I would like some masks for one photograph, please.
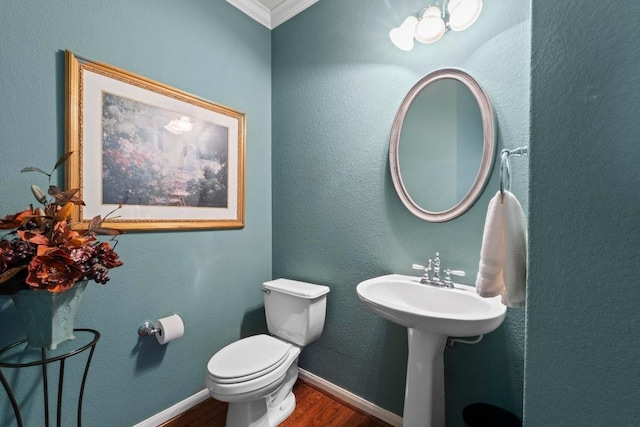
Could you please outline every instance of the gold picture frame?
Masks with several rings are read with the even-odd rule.
[[[65,57],[66,71],[65,128],[66,151],[78,153],[70,157],[65,168],[66,189],[79,188],[78,196],[85,202],[85,206],[77,206],[72,215],[72,222],[80,228],[86,228],[93,217],[99,215],[103,218],[112,211],[117,210],[104,224],[124,230],[148,231],[159,230],[227,229],[244,227],[245,148],[246,126],[244,113],[205,100],[169,86],[110,65],[89,60],[66,50]]]

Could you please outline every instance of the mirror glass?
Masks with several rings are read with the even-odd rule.
[[[426,221],[437,222],[447,221],[461,215],[469,209],[481,194],[489,177],[495,155],[495,118],[488,96],[473,78],[463,71],[454,69],[445,69],[433,72],[421,79],[411,90],[401,105],[393,125],[390,143],[390,165],[395,188],[406,207],[417,216]]]

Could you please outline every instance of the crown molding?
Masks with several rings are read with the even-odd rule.
[[[281,4],[271,10],[256,0],[225,0],[246,14],[253,19],[271,30],[291,18],[300,13],[318,1],[319,0],[286,0]]]
[[[319,0],[287,0],[275,8],[271,12],[271,19],[272,29],[283,23],[289,19],[300,13],[317,2]]]
[[[243,12],[256,21],[270,29],[271,29],[271,11],[266,7],[260,3],[255,0],[225,0]]]

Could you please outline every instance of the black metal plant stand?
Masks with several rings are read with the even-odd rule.
[[[89,354],[85,366],[78,399],[77,422],[78,427],[81,427],[81,418],[83,397],[86,380],[95,347],[100,338],[100,333],[92,329],[74,329],[74,332],[79,332],[83,334],[92,334],[93,338],[77,339],[71,342],[78,343],[77,347],[65,353],[55,356],[48,356],[45,348],[41,349],[41,358],[32,362],[22,363],[5,361],[4,356],[14,349],[26,343],[26,339],[14,343],[0,350],[0,368],[21,368],[41,366],[42,372],[44,395],[44,405],[45,427],[49,427],[49,406],[48,385],[47,366],[52,363],[59,362],[59,366],[56,423],[57,427],[61,427],[62,419],[62,403],[64,376],[65,361],[69,358],[86,351],[89,350]],[[19,407],[16,400],[13,392],[4,375],[0,369],[0,380],[7,394],[12,406],[18,427],[24,426]],[[17,350],[12,356],[25,351],[24,350]],[[83,344],[83,343],[90,339],[89,343]]]

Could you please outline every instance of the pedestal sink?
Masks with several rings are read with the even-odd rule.
[[[503,322],[507,309],[501,302],[501,297],[483,298],[477,295],[474,287],[465,285],[455,284],[453,289],[420,284],[420,279],[416,277],[394,274],[368,279],[357,286],[358,295],[365,305],[375,313],[391,321],[408,328],[409,351],[403,420],[403,427],[444,427],[444,373],[443,354],[448,337],[466,337],[482,335],[494,330]]]

